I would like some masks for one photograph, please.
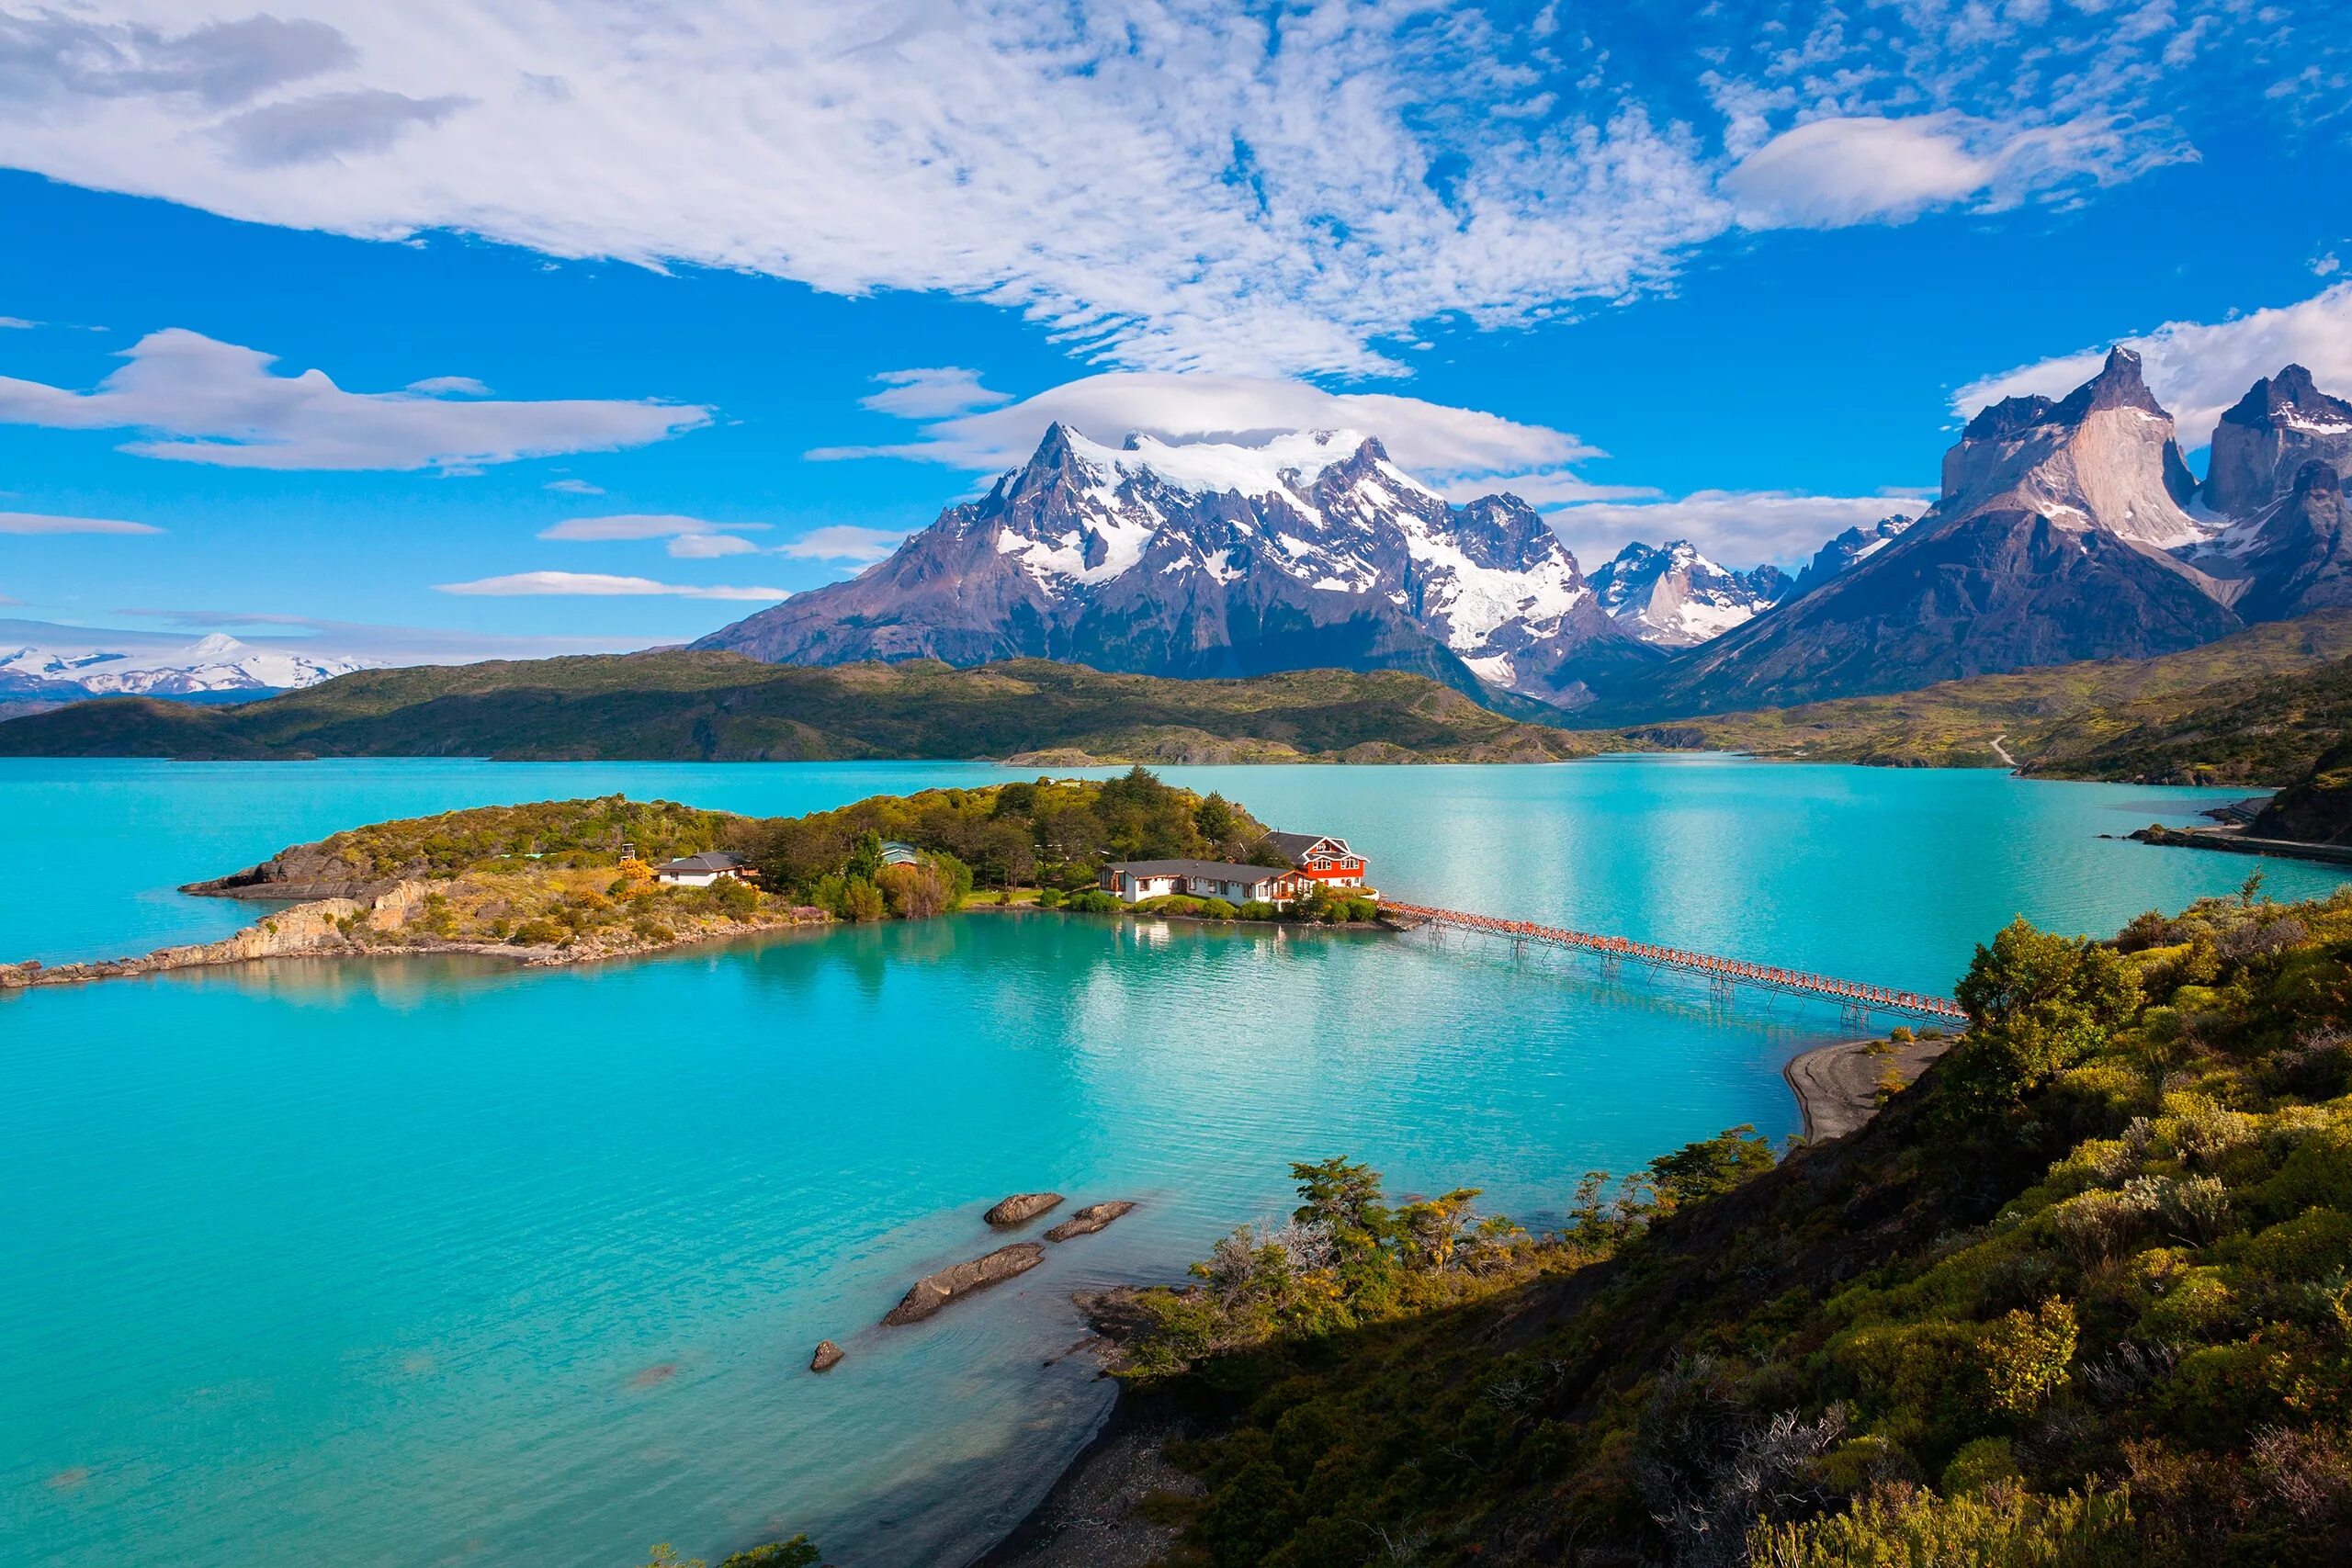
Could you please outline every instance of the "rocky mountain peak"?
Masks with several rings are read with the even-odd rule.
[[[1658,548],[1635,540],[1591,574],[1589,581],[1603,608],[1632,634],[1657,647],[1678,648],[1696,646],[1746,622],[1785,597],[1792,583],[1786,574],[1770,563],[1746,571],[1730,570],[1707,558],[1690,540],[1674,540]]]
[[[2099,373],[2077,388],[2052,409],[2050,418],[2056,423],[2076,424],[2092,412],[2105,410],[2126,409],[2153,414],[2169,422],[2170,418],[2145,384],[2140,355],[2120,344],[2112,348]]]
[[[2290,363],[2274,376],[2260,378],[2220,420],[2213,434],[2208,477],[2199,497],[2209,510],[2228,519],[2247,519],[2283,496],[2295,484],[2309,463],[2319,462],[2341,476],[2352,475],[2352,403],[2320,390],[2307,368]]]

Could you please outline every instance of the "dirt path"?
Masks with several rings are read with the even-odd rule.
[[[2012,755],[2007,751],[2003,743],[2006,739],[2006,732],[1993,739],[1990,744],[1992,749],[2004,765],[2013,769],[2018,766]]]

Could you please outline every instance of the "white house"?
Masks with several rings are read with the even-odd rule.
[[[1104,868],[1101,887],[1129,904],[1170,894],[1218,898],[1236,905],[1250,902],[1283,903],[1304,886],[1298,874],[1288,868],[1178,859],[1111,863]]]
[[[707,887],[720,880],[747,881],[756,880],[757,872],[740,857],[729,852],[718,851],[701,853],[671,861],[655,868],[656,881],[662,885]]]

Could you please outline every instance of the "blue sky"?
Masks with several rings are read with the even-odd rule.
[[[1133,426],[1175,438],[1300,424],[1363,427],[1450,492],[1513,489],[1545,508],[1589,570],[1628,537],[1691,536],[1731,565],[1798,558],[1838,527],[1919,504],[1962,410],[2000,391],[2065,389],[2089,352],[2133,339],[2193,448],[2245,383],[2292,357],[2352,393],[2352,20],[2324,4],[1620,5],[947,5],[673,6],[660,0],[288,5],[277,11],[103,0],[69,8],[0,3],[0,596],[17,618],[301,637],[327,650],[429,658],[632,646],[692,637],[786,592],[842,577],[1023,452],[1052,416],[1113,442]]]

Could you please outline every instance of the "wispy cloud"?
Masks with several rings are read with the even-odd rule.
[[[2222,412],[2242,397],[2254,381],[2295,362],[2309,369],[2324,389],[2352,397],[2352,282],[2346,281],[2296,304],[2256,310],[2218,322],[2171,321],[2121,341],[2140,354],[2149,388],[2173,414],[2183,445],[2194,448],[2206,443]],[[2108,349],[2097,344],[1985,377],[1961,388],[1953,396],[1952,412],[1962,420],[2004,397],[2031,394],[2060,397],[2097,373]]]
[[[932,419],[1000,404],[1011,400],[1011,395],[981,386],[978,372],[968,368],[950,367],[883,371],[872,378],[887,389],[860,400],[866,409],[909,419]]]
[[[1777,136],[1740,160],[1723,179],[1747,228],[1836,228],[1868,222],[1905,222],[1931,209],[1966,201],[1984,209],[2014,206],[2038,193],[2086,178],[2109,183],[2189,155],[2184,143],[2132,136],[2103,118],[2019,128],[1947,112],[1894,118],[1875,116],[1833,117],[1811,120]]]
[[[0,511],[0,535],[107,535],[129,536],[157,535],[165,531],[151,525],[130,521]]]
[[[1669,287],[1690,253],[1750,220],[1819,222],[1895,217],[1939,202],[2060,198],[2184,148],[2167,108],[2227,91],[2280,121],[2340,97],[2340,29],[2280,26],[2275,8],[2239,4],[1879,6],[1867,13],[1737,0],[1679,17],[1662,47],[1655,8],[1369,5],[1334,0],[1270,8],[1188,0],[1102,0],[1083,5],[789,4],[729,9],[723,26],[675,0],[579,0],[557,8],[308,0],[319,21],[254,17],[187,29],[175,0],[98,0],[0,18],[1,162],[82,186],[161,197],[242,219],[384,239],[446,228],[553,254],[751,269],[835,292],[937,289],[1020,310],[1080,353],[1123,368],[1367,375],[1399,371],[1397,345],[1430,320],[1510,326]],[[1841,197],[1823,168],[1855,168],[1857,122],[1904,125],[1862,163],[1866,190]],[[910,382],[901,412],[951,413]],[[1717,181],[1749,157],[1738,191]]]
[[[929,421],[912,441],[867,446],[820,448],[808,454],[818,460],[896,456],[977,472],[994,471],[1025,461],[1050,423],[1062,422],[1097,440],[1115,444],[1133,431],[1168,441],[1243,440],[1296,429],[1347,429],[1378,436],[1399,465],[1425,478],[1540,474],[1604,454],[1568,433],[1483,412],[1390,394],[1333,392],[1298,380],[1242,376],[1124,372],[1082,378],[1019,401]]]
[[[379,393],[348,393],[316,368],[290,378],[271,370],[276,356],[179,328],[148,333],[121,356],[129,362],[85,392],[0,376],[0,422],[68,429],[130,429],[153,433],[125,444],[120,450],[144,457],[233,468],[266,469],[458,469],[562,453],[611,450],[650,443],[709,423],[711,409],[645,400],[459,400],[410,389]]]
[[[30,330],[38,327],[40,323],[30,320],[10,316],[0,316],[0,330]]]
[[[543,488],[554,492],[588,496],[599,496],[606,493],[604,488],[577,478],[566,478],[548,481]]]
[[[541,531],[537,537],[549,540],[608,542],[665,539],[667,554],[678,558],[710,558],[757,552],[759,545],[740,536],[741,533],[765,531],[769,525],[763,523],[720,523],[688,515],[628,513],[571,519]]]
[[[1738,570],[1766,562],[1792,566],[1809,558],[1824,541],[1849,527],[1865,525],[1891,515],[1916,517],[1926,510],[1931,498],[1919,491],[1895,491],[1865,497],[1823,496],[1780,491],[1743,491],[1711,490],[1672,500],[1638,503],[1604,502],[1572,506],[1547,513],[1547,519],[1588,570],[1635,540],[1654,546],[1686,538],[1713,559]]]
[[[818,528],[777,547],[777,553],[799,558],[871,563],[888,557],[906,536],[903,532],[852,525],[831,525]]]
[[[174,630],[143,629],[127,632],[79,627],[102,639],[132,639],[136,647],[175,646],[188,636],[216,631],[229,632],[254,646],[277,646],[320,657],[346,657],[396,664],[470,662],[489,659],[535,659],[568,654],[630,651],[646,646],[645,637],[616,635],[514,635],[450,627],[429,627],[356,622],[278,612],[194,607],[127,607],[108,613],[154,622]]]
[[[789,590],[758,586],[713,586],[672,584],[640,577],[551,570],[536,570],[435,586],[437,592],[453,595],[512,597],[559,596],[616,597],[663,596],[719,600],[778,602],[789,595]]]

